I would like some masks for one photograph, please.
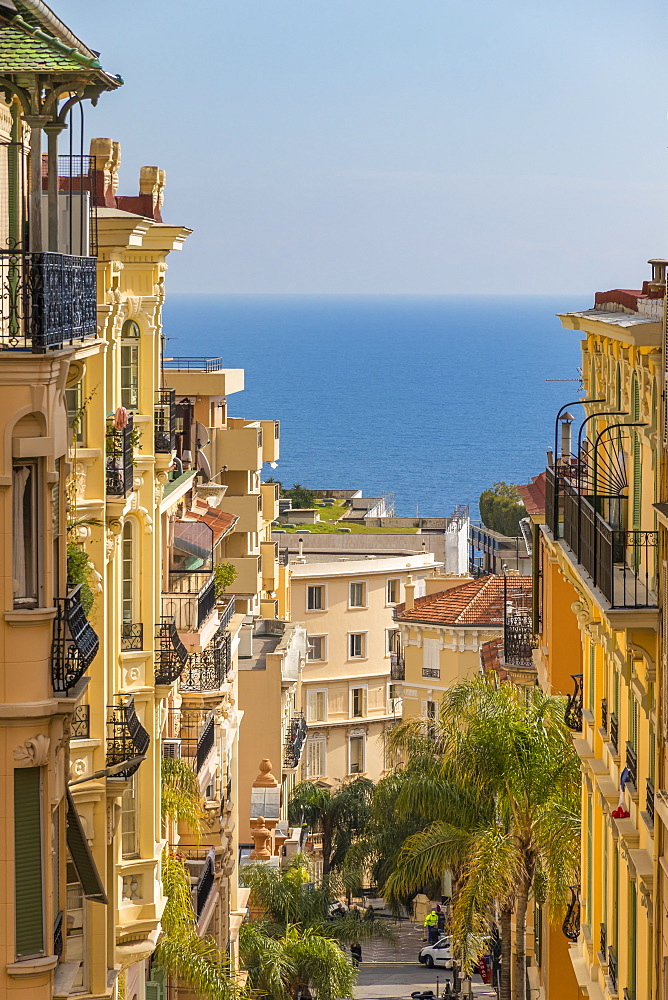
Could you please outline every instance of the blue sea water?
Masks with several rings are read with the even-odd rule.
[[[580,386],[577,380],[580,351],[578,333],[563,330],[555,313],[586,308],[590,301],[582,296],[553,297],[275,296],[167,296],[164,314],[167,354],[222,356],[225,366],[246,369],[245,391],[228,399],[231,416],[281,420],[281,458],[274,476],[288,486],[297,482],[317,488],[361,488],[367,496],[393,491],[398,515],[447,516],[456,504],[469,504],[474,517],[480,492],[498,480],[525,482],[545,467],[545,451],[552,443],[557,408],[580,395]]]

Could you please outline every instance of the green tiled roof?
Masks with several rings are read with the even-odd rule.
[[[194,478],[195,474],[195,470],[190,470],[183,473],[173,480],[167,482],[164,487],[163,492],[163,500],[171,494],[176,489],[182,485],[186,480]]]
[[[23,72],[48,73],[75,73],[80,74],[87,69],[97,68],[84,63],[85,57],[77,52],[76,55],[67,51],[65,45],[55,38],[49,41],[34,36],[21,26],[0,18],[0,75]]]

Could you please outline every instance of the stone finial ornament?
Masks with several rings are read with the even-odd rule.
[[[260,762],[258,775],[254,781],[252,787],[278,787],[279,783],[273,774],[271,761],[267,758],[263,758]]]
[[[253,851],[249,857],[253,860],[268,861],[271,857],[270,843],[271,839],[271,831],[266,827],[264,817],[258,817],[256,823],[257,825],[252,829],[251,833],[255,846]]]

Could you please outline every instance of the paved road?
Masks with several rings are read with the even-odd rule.
[[[428,969],[417,961],[417,955],[424,944],[422,928],[405,921],[396,921],[388,919],[387,924],[395,931],[396,943],[378,941],[363,944],[363,959],[355,992],[356,1000],[385,1000],[389,998],[402,998],[408,1000],[412,992],[430,990],[442,997],[446,979],[452,983],[452,973],[444,969]],[[493,1000],[496,996],[495,990],[481,983],[480,976],[475,976],[473,982],[473,996]]]

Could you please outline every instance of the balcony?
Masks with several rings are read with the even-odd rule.
[[[231,637],[229,632],[219,629],[214,639],[206,649],[190,654],[186,668],[182,674],[180,688],[182,692],[206,693],[220,691],[227,680],[229,676],[231,665]]]
[[[181,708],[169,710],[170,718],[170,731],[169,738],[177,738],[180,742],[180,751],[181,759],[187,762],[194,772],[199,775],[215,747],[215,726],[212,712],[202,709]]]
[[[215,591],[215,576],[211,573],[170,573],[170,592],[162,594],[162,618],[174,618],[178,632],[198,631],[213,612],[216,606]]]
[[[262,499],[262,518],[266,523],[270,523],[277,519],[279,515],[279,483],[263,483],[260,488]]]
[[[120,647],[122,652],[143,650],[143,623],[136,623],[125,621],[121,625],[121,636]]]
[[[578,940],[580,932],[580,902],[579,897],[580,885],[569,886],[571,894],[571,898],[564,921],[562,925],[562,930],[567,939],[573,942]]]
[[[90,738],[90,707],[86,704],[80,704],[75,709],[72,715],[70,735],[71,739],[86,739]]]
[[[263,541],[260,543],[262,576],[262,585],[264,590],[269,592],[277,590],[278,586],[278,542]]]
[[[168,374],[168,380],[178,397],[211,396],[224,397],[229,394],[244,390],[244,370],[225,368],[221,358],[212,358],[191,356],[163,358],[163,368]]]
[[[605,964],[607,956],[607,929],[605,923],[600,924],[599,948],[599,952],[602,957],[602,964]]]
[[[96,290],[96,260],[92,257],[82,257],[50,252],[32,253],[16,250],[0,250],[0,350],[23,350],[40,353],[61,348],[67,344],[97,335]]]
[[[603,698],[601,701],[601,727],[607,734],[608,726],[608,714],[607,699]]]
[[[122,428],[115,427],[113,422],[108,423],[106,437],[106,492],[108,496],[124,497],[133,490],[134,481],[133,450],[133,415],[129,413],[126,426]]]
[[[618,755],[619,749],[618,724],[618,719],[616,713],[610,713],[609,720],[610,718],[610,742],[613,748],[615,755]]]
[[[567,726],[574,732],[582,732],[583,718],[583,703],[582,674],[571,675],[574,682],[574,690],[572,694],[568,695],[564,718]]]
[[[261,505],[262,499],[260,493],[251,493],[243,496],[234,496],[226,495],[220,505],[221,510],[238,518],[235,530],[239,532],[258,532],[261,527]]]
[[[211,358],[200,356],[180,356],[182,357],[163,358],[163,369],[168,370],[205,372],[206,373],[224,371],[223,359],[219,357],[215,358]]]
[[[219,625],[218,632],[228,629],[232,618],[236,612],[236,601],[234,595],[224,597],[225,606],[222,607],[223,601],[218,601],[219,619]]]
[[[405,663],[402,653],[392,652],[390,655],[390,677],[392,681],[401,681],[405,680]]]
[[[617,976],[618,972],[617,967],[617,959],[615,950],[610,946],[608,949],[608,974],[612,988],[612,993],[617,995]]]
[[[280,422],[272,420],[262,420],[260,422],[262,429],[262,456],[264,461],[269,463],[278,461],[280,456]]]
[[[228,589],[236,594],[257,594],[262,588],[261,582],[260,561],[260,556],[249,556],[240,557],[226,556],[226,561],[232,564],[235,568],[237,572],[237,577],[234,584]]]
[[[654,817],[655,811],[654,802],[655,792],[653,783],[650,779],[646,779],[646,811],[651,821],[652,825],[654,824]]]
[[[548,468],[546,472],[546,522],[555,538],[561,538],[613,609],[657,608],[656,568],[658,532],[635,529],[628,530],[615,526],[605,519],[604,513],[617,524],[623,522],[626,500],[624,495],[587,495],[581,491],[587,488],[587,471],[582,463],[555,469]]]
[[[55,694],[67,694],[84,675],[94,658],[99,648],[99,638],[87,618],[80,599],[81,584],[66,597],[57,600],[57,611],[54,623],[54,633],[52,651],[52,684]]]
[[[176,448],[176,413],[175,390],[170,388],[157,390],[155,394],[154,417],[154,450],[156,454],[170,454]]]
[[[149,735],[138,719],[134,706],[134,696],[117,695],[117,703],[108,707],[106,764],[108,768],[115,767],[127,761],[135,761],[129,767],[115,773],[114,777],[128,778],[135,773],[142,761],[135,759],[146,755],[150,741]]]
[[[202,915],[215,887],[215,849],[202,846],[180,844],[171,846],[172,852],[181,858],[188,869],[191,877],[193,910],[198,921]]]
[[[284,744],[283,761],[283,770],[296,770],[300,761],[303,747],[307,733],[307,725],[302,713],[297,713],[291,720]]]
[[[155,685],[170,685],[176,681],[181,674],[188,660],[188,652],[179,637],[175,619],[171,618],[163,618],[157,628],[156,641]]]
[[[212,468],[219,469],[226,465],[229,472],[251,471],[256,472],[261,469],[263,463],[262,452],[262,431],[259,423],[230,418],[227,427],[210,429],[210,444],[206,450],[211,460]]]

